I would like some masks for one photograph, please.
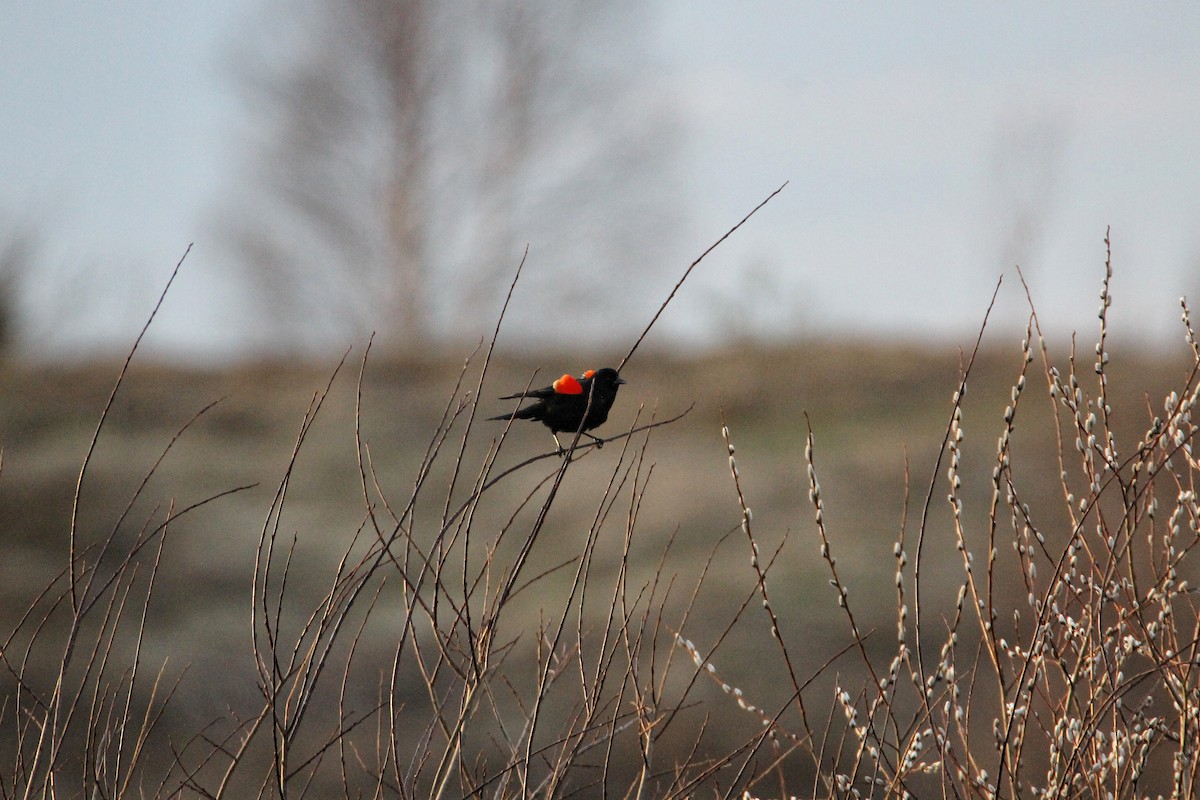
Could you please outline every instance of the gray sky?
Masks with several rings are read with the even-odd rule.
[[[1007,273],[998,321],[1019,336],[1025,302],[1010,268],[1018,262],[1030,277],[1041,316],[1057,331],[1093,332],[1102,270],[1104,226],[1112,225],[1115,267],[1113,330],[1118,337],[1179,341],[1177,297],[1200,287],[1200,5],[1057,3],[834,4],[761,2],[664,4],[644,87],[647,97],[669,97],[684,121],[685,226],[671,244],[679,270],[785,179],[790,187],[702,267],[664,319],[660,335],[707,343],[737,331],[786,330],[958,341],[977,326],[997,275]],[[231,353],[239,343],[238,309],[207,223],[238,162],[240,111],[227,61],[243,27],[260,17],[252,0],[168,4],[136,0],[105,4],[6,2],[0,34],[0,215],[43,226],[46,262],[60,266],[33,284],[34,319],[57,349],[75,351],[82,343],[128,344],[185,245],[196,244],[154,336],[157,346],[192,355]]]

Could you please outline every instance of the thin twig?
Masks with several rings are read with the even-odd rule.
[[[728,238],[787,186],[787,181],[769,195],[736,224],[710,246],[697,258],[690,264],[627,354],[621,361],[617,368],[618,373],[630,359],[692,271],[701,261]]]

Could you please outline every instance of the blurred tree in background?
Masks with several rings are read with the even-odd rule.
[[[16,219],[6,216],[0,224],[0,355],[8,355],[29,332],[23,329],[21,293],[25,282],[42,265],[41,232],[37,224]]]
[[[679,136],[661,92],[638,81],[649,20],[642,5],[626,2],[599,6],[578,0],[542,0],[444,4],[421,0],[365,0],[351,4],[314,0],[306,8],[276,6],[268,21],[271,39],[238,62],[261,126],[239,179],[245,183],[217,220],[259,299],[264,335],[299,347],[376,329],[387,346],[403,352],[441,340],[475,337],[493,319],[526,242],[539,269],[534,305],[565,304],[573,307],[575,331],[598,326],[612,307],[594,301],[601,287],[613,287],[646,267],[677,211],[670,178]]]

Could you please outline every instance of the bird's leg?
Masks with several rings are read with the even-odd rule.
[[[602,448],[604,444],[604,440],[589,433],[585,432],[581,432],[582,435],[588,437],[594,441],[597,449]]]
[[[561,456],[565,455],[566,452],[557,436],[557,433],[552,431],[552,436],[556,444],[556,451],[557,455]]]

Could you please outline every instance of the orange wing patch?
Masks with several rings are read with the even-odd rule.
[[[583,373],[583,379],[589,379],[593,377],[596,371],[593,369],[589,369]]]
[[[578,380],[568,373],[563,375],[551,385],[555,392],[561,394],[582,394],[583,389]]]

